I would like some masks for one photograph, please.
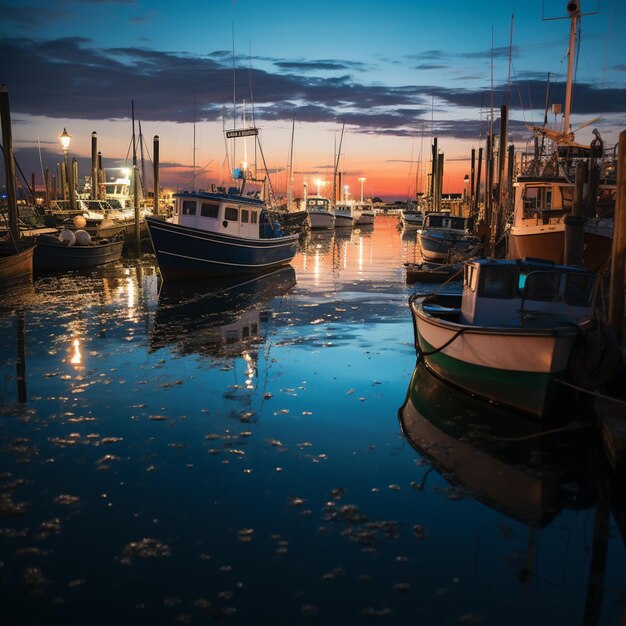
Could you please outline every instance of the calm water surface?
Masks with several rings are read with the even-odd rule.
[[[537,427],[457,392],[417,367],[407,297],[420,286],[406,286],[403,263],[417,258],[415,234],[398,232],[395,218],[379,216],[373,229],[308,235],[291,267],[242,285],[161,285],[152,256],[88,273],[37,277],[33,287],[4,291],[0,308],[2,378],[0,384],[0,615],[4,624],[204,624],[220,620],[234,624],[620,624],[626,595],[623,499],[607,477],[589,431],[563,437],[535,437]]]

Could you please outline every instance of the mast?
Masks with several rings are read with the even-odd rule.
[[[288,173],[289,178],[288,181],[288,197],[287,208],[288,212],[291,208],[292,198],[293,170],[292,172],[293,164],[293,148],[295,125],[295,118],[292,121],[292,128],[291,143],[289,160]]]
[[[578,21],[580,17],[580,5],[579,0],[571,0],[567,5],[567,10],[570,16],[571,21],[570,26],[569,49],[568,56],[568,69],[566,87],[566,91],[563,133],[564,137],[570,134],[570,118],[572,95],[572,84],[575,49],[575,43]]]
[[[333,202],[336,202],[337,197],[336,194],[336,180],[341,151],[342,142],[345,125],[345,120],[342,124],[342,128],[340,137],[339,148],[337,152],[337,156],[336,158],[333,179]]]

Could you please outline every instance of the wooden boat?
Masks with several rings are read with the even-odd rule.
[[[246,179],[240,178],[240,187],[222,188],[213,188],[211,192],[192,191],[175,194],[174,214],[170,222],[153,217],[146,217],[150,236],[162,277],[167,280],[194,279],[215,276],[238,275],[263,272],[290,263],[297,251],[298,234],[285,235],[277,221],[273,222],[261,198],[244,193]]]
[[[15,246],[12,242],[2,242],[0,245],[0,288],[9,287],[24,282],[31,281],[33,276],[33,256],[35,247],[34,244],[23,248]]]
[[[577,28],[581,15],[579,1],[575,0],[566,4],[571,23],[570,33],[565,105],[562,128],[532,127],[536,149],[532,154],[520,154],[514,185],[514,202],[512,223],[507,235],[507,254],[509,258],[538,257],[564,263],[565,224],[573,209],[577,165],[583,163],[588,171],[584,181],[587,197],[582,200],[581,217],[585,218],[583,262],[587,270],[598,271],[607,265],[612,248],[616,185],[616,150],[606,150],[598,131],[594,129],[595,138],[589,146],[576,143],[575,134],[570,125],[571,101]],[[581,128],[596,120],[581,124]]]
[[[463,265],[460,263],[447,264],[443,265],[439,263],[425,262],[419,263],[405,263],[406,273],[406,282],[410,284],[416,282],[430,282],[428,283],[442,282],[456,279],[461,280],[463,272]]]
[[[479,252],[481,248],[480,240],[471,233],[472,220],[468,217],[453,216],[446,212],[432,212],[426,214],[422,229],[418,235],[422,256],[427,261],[436,261],[443,262],[447,261],[451,253],[459,253],[467,258]]]
[[[461,295],[437,294],[410,297],[410,308],[413,316],[416,344],[427,367],[440,377],[469,392],[539,417],[549,412],[565,388],[556,379],[573,380],[578,386],[597,387],[615,375],[620,357],[619,343],[613,341],[610,334],[597,331],[594,320],[594,305],[599,276],[585,270],[535,259],[513,260],[474,259],[465,262],[463,291]],[[599,339],[604,345],[598,345],[594,354],[593,341],[587,341],[592,330],[600,332]]]
[[[70,245],[57,237],[48,235],[40,235],[35,238],[34,265],[34,271],[48,271],[78,269],[87,269],[111,262],[118,261],[121,257],[124,241],[121,237],[108,239],[102,238],[92,238],[85,245]]]

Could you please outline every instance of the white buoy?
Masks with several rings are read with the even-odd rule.
[[[74,232],[70,230],[64,229],[59,233],[58,237],[61,242],[70,246],[75,245],[76,239]]]
[[[83,246],[89,245],[91,242],[91,236],[87,231],[83,230],[76,230],[74,233],[75,237],[75,241],[76,245]]]

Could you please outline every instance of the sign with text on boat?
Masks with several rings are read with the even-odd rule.
[[[250,136],[254,136],[258,135],[258,129],[253,127],[250,128],[236,129],[226,131],[226,138],[234,138]]]

